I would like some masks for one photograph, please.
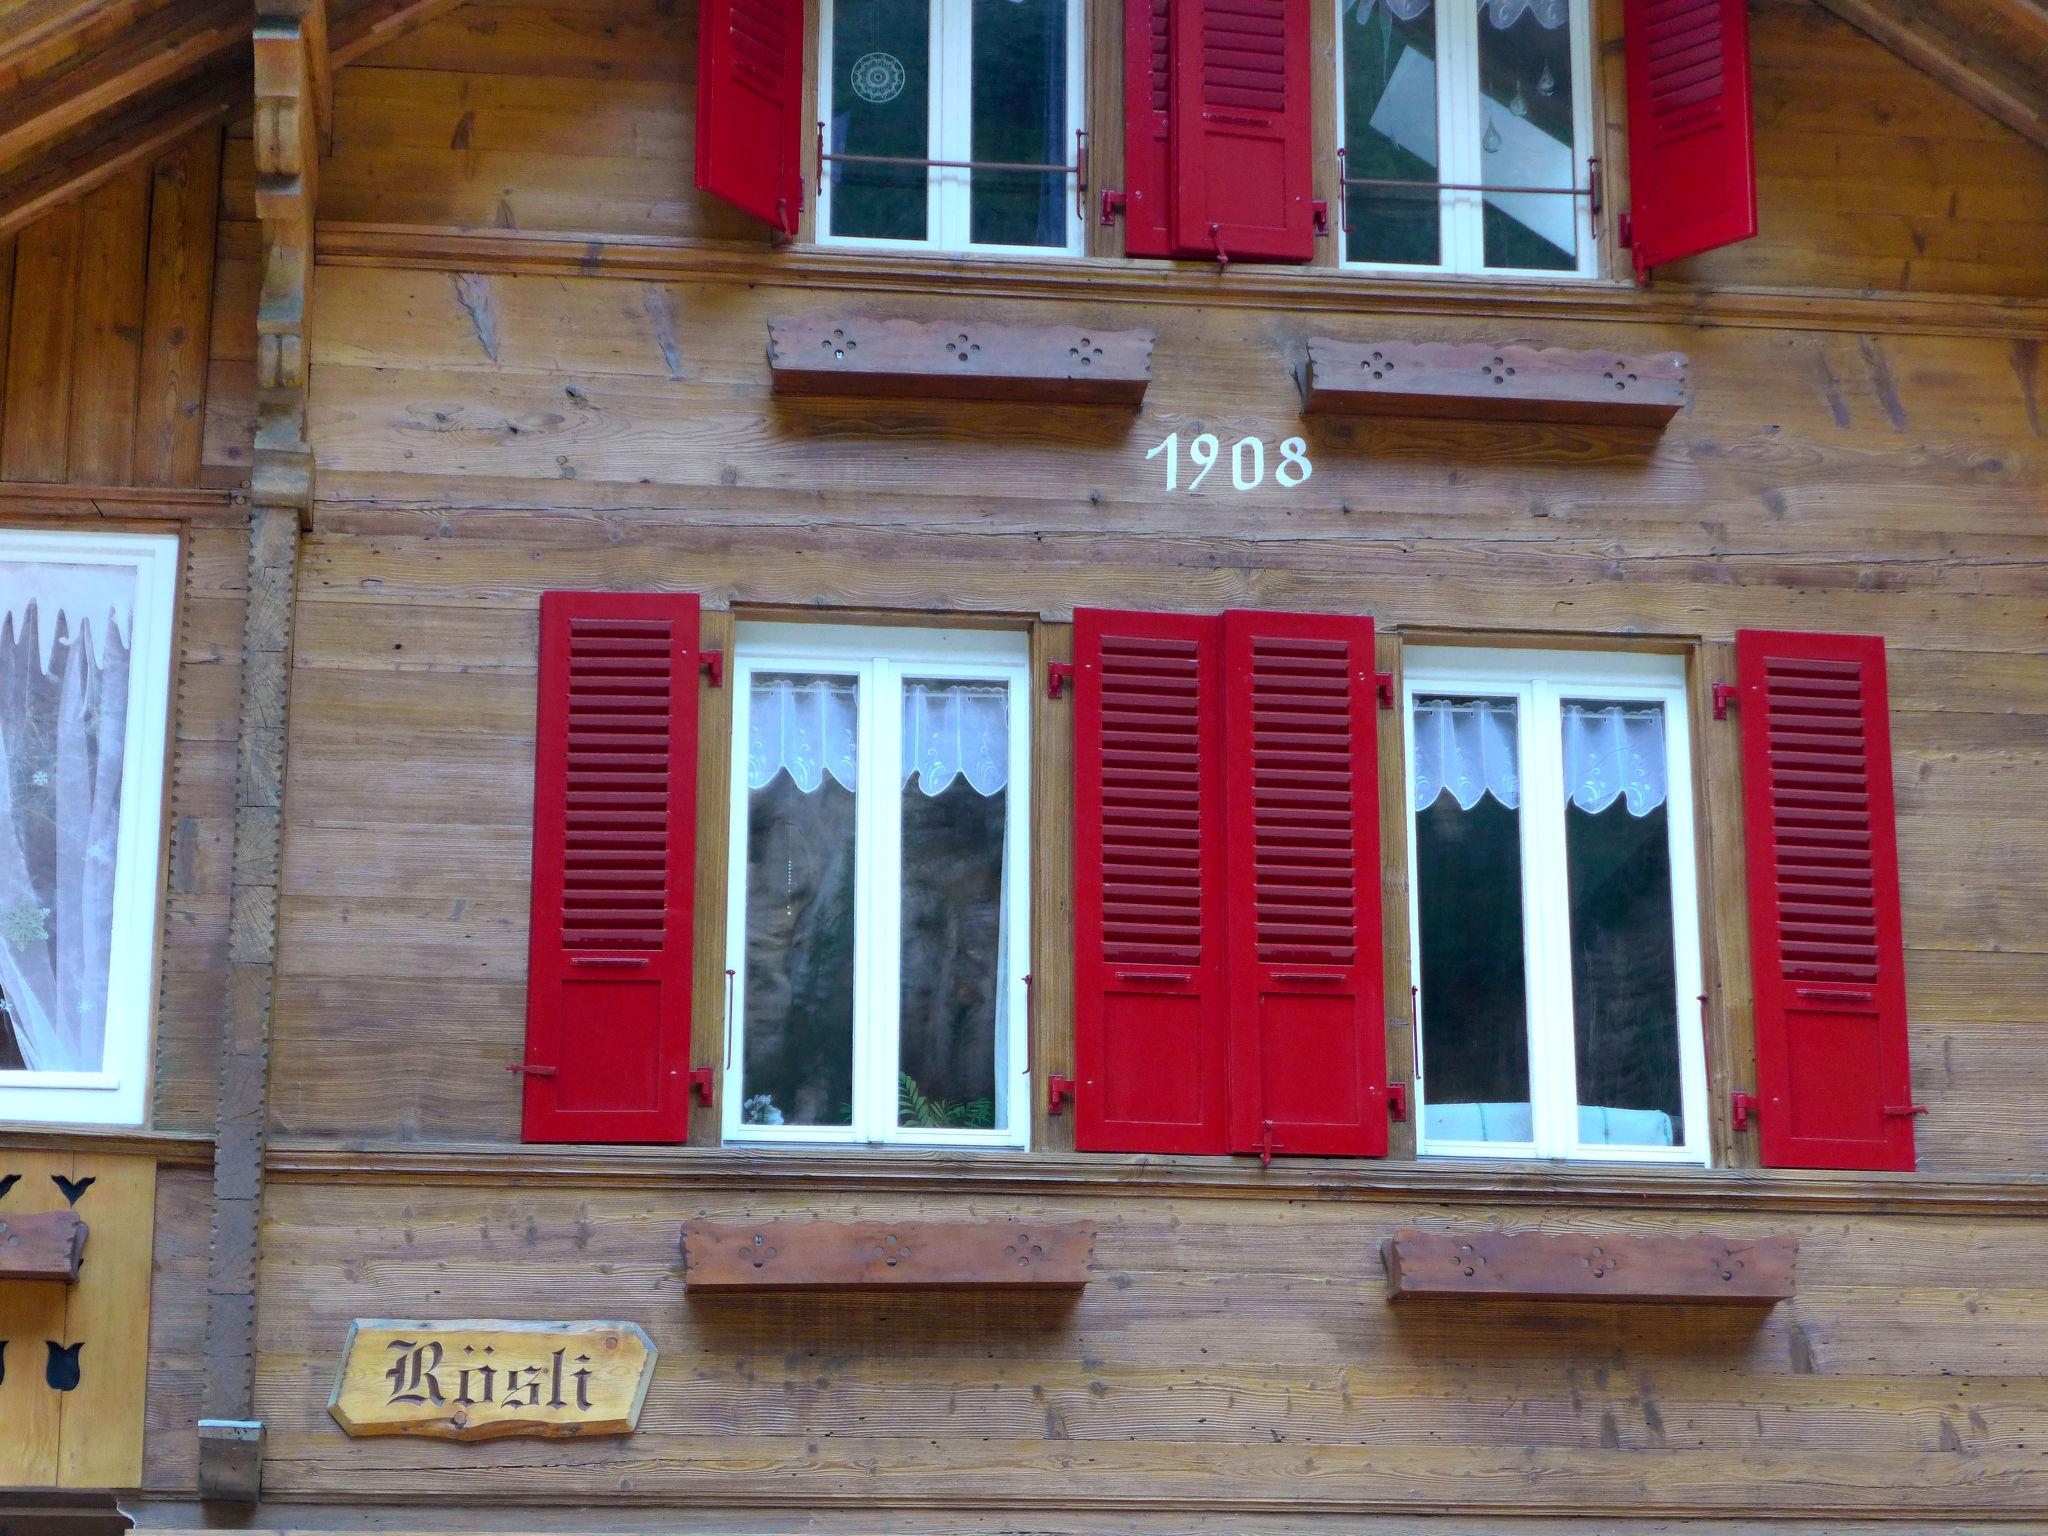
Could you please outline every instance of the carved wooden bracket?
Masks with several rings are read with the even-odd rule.
[[[733,1224],[698,1221],[683,1226],[686,1288],[694,1293],[805,1290],[984,1289],[1080,1290],[1088,1282],[1095,1232],[1089,1224],[989,1220],[948,1222],[854,1223],[803,1221]]]
[[[1341,413],[1661,427],[1687,403],[1687,357],[1675,352],[1638,356],[1533,346],[1392,341],[1359,343],[1312,338],[1300,380],[1306,410],[1313,415]]]
[[[785,394],[885,396],[963,400],[1029,400],[1047,403],[1121,406],[1136,409],[1149,383],[1154,333],[1065,326],[1030,326],[839,317],[804,316],[771,318],[769,355],[775,391]]]
[[[76,1283],[88,1227],[75,1211],[67,1210],[0,1216],[0,1281],[47,1280]]]
[[[1405,1228],[1383,1243],[1389,1283],[1389,1299],[1458,1298],[1734,1305],[1767,1307],[1793,1296],[1798,1239],[1788,1235],[1743,1240],[1708,1236],[1543,1234],[1496,1231],[1428,1232]]]

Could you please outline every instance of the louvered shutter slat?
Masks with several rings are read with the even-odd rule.
[[[686,1138],[696,801],[698,600],[692,594],[549,593],[543,596],[536,743],[534,866],[529,952],[526,1066],[523,1136],[529,1142],[681,1142]]]
[[[804,0],[701,0],[696,118],[696,185],[793,237],[803,202],[802,177]]]
[[[1377,709],[1372,621],[1365,617],[1232,611],[1224,616],[1226,860],[1230,930],[1231,1142],[1234,1151],[1318,1155],[1385,1155],[1387,1136],[1380,890]]]
[[[1075,704],[1076,1146],[1091,1151],[1218,1153],[1226,1150],[1225,1098],[1224,955],[1221,920],[1220,625],[1215,618],[1078,610],[1075,616],[1076,676]]]
[[[1171,68],[1169,155],[1172,185],[1172,253],[1192,257],[1294,262],[1310,260],[1314,251],[1309,0],[1170,0]]]
[[[1747,7],[1744,0],[1624,0],[1624,27],[1629,119],[1630,238],[1637,275],[1645,277],[1651,268],[1755,236],[1758,227],[1751,103]]]
[[[1911,1169],[1914,1163],[1901,914],[1883,647],[1877,638],[1745,631],[1737,636],[1750,918],[1763,1162],[1769,1166],[1856,1169]]]
[[[1124,67],[1125,253],[1130,256],[1164,257],[1172,255],[1170,127],[1170,35],[1174,0],[1124,0]]]

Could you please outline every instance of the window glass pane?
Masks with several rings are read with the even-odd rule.
[[[1064,165],[1075,150],[1068,120],[1067,0],[972,0],[972,160]],[[977,244],[1066,247],[1072,190],[1064,172],[972,171],[970,237]]]
[[[70,1072],[103,1069],[136,577],[130,568],[0,561],[0,771],[0,1069]]]
[[[1439,174],[1435,14],[1431,0],[1357,0],[1340,14],[1347,179],[1435,182]],[[1439,194],[1432,187],[1346,187],[1346,258],[1355,261],[1432,265],[1441,262]]]
[[[1565,811],[1580,1140],[1585,1145],[1682,1145],[1685,1139],[1681,1108],[1672,885],[1663,752],[1663,710],[1659,704],[1566,701],[1564,720],[1568,801]]]
[[[830,148],[834,154],[929,158],[930,5],[896,0],[833,0]],[[843,236],[919,240],[927,239],[929,169],[924,166],[875,165],[831,162],[830,233]]]
[[[913,680],[905,683],[901,933],[899,1125],[917,1129],[986,1129],[1002,1126],[1004,1105],[996,1074],[1006,1026],[1006,938],[1003,922],[1009,744],[1006,686]]]
[[[1577,166],[1573,130],[1572,27],[1568,0],[1478,0],[1481,178],[1483,184],[1564,188],[1576,185]],[[1485,262],[1490,267],[1571,270],[1577,266],[1577,200],[1571,196],[1503,192],[1485,197]]]
[[[1500,761],[1514,741],[1515,705],[1510,701],[1440,698],[1418,699],[1414,727],[1419,768],[1417,792],[1432,797],[1414,812],[1427,1139],[1526,1142],[1532,1139],[1523,926],[1519,785],[1511,762]],[[1441,744],[1424,760],[1425,739]]]
[[[858,701],[853,680],[815,675],[756,673],[750,692],[742,1121],[751,1125],[851,1126],[852,1119],[857,767],[853,749]]]

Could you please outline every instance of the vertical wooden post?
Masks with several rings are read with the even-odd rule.
[[[305,439],[307,364],[305,318],[311,278],[315,185],[328,65],[323,0],[260,0],[254,32],[257,204],[266,253],[258,317],[259,416],[252,476],[248,606],[244,632],[236,822],[231,897],[229,1015],[223,1037],[208,1306],[206,1386],[199,1429],[199,1487],[203,1498],[253,1503],[261,1493],[262,1424],[254,1419],[255,1303],[267,1114],[268,1052],[276,948],[278,861],[297,560],[313,497],[313,458]]]

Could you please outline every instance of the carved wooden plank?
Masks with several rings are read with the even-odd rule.
[[[690,1222],[682,1229],[687,1288],[697,1292],[771,1291],[809,1289],[1079,1289],[1087,1285],[1095,1235],[1092,1224],[983,1220],[896,1223],[809,1221],[750,1223]]]
[[[1633,357],[1613,352],[1512,345],[1385,341],[1359,343],[1313,338],[1301,380],[1305,408],[1311,413],[1341,413],[1583,423],[1622,426],[1663,426],[1687,403],[1687,357],[1674,351]]]
[[[76,1282],[87,1231],[86,1223],[71,1209],[9,1216],[0,1212],[0,1281],[53,1280],[69,1283]]]
[[[412,1436],[469,1441],[519,1436],[591,1438],[634,1432],[658,1354],[642,1328],[631,1322],[434,1321],[356,1320],[351,1326],[328,1411],[350,1436]]]
[[[1789,1235],[1742,1240],[1703,1235],[1590,1235],[1492,1231],[1437,1232],[1403,1229],[1383,1243],[1391,1300],[1449,1297],[1769,1306],[1793,1296],[1798,1239]]]
[[[1154,332],[1108,331],[1084,327],[1000,325],[973,321],[933,322],[837,315],[770,318],[770,358],[775,391],[786,394],[901,396],[963,400],[1033,400],[1054,403],[1138,406],[1149,382]]]

